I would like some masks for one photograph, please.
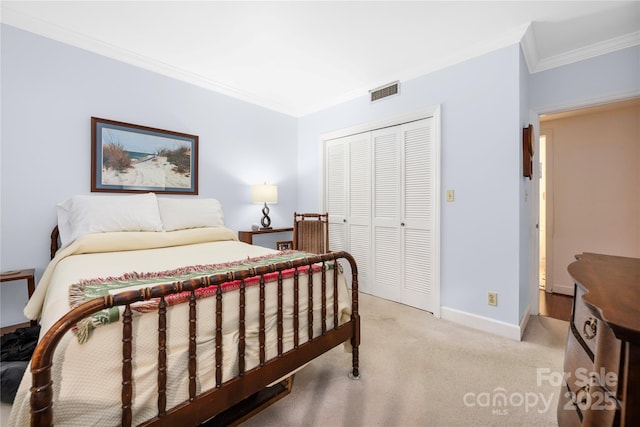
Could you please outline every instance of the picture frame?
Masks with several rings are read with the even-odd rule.
[[[276,243],[276,249],[280,251],[288,250],[292,250],[293,248],[293,242],[291,241],[281,241]]]
[[[149,192],[171,194],[198,195],[198,136],[194,135],[99,118],[91,117],[91,192],[123,192],[140,193]]]
[[[533,167],[534,145],[534,134],[533,125],[530,124],[527,128],[523,128],[522,141],[523,177],[527,177],[531,180],[533,176]]]

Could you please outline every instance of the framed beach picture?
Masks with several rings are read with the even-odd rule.
[[[92,133],[91,192],[147,192],[198,195],[198,136],[92,117],[91,122]]]

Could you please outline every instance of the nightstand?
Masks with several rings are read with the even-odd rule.
[[[23,269],[21,270],[16,270],[4,272],[0,273],[0,283],[22,280],[26,280],[29,299],[32,296],[35,290],[35,269]],[[36,326],[38,321],[31,320],[30,322],[31,326]]]
[[[261,235],[275,233],[292,233],[294,228],[283,228],[261,229],[249,231],[238,231],[238,237],[240,241],[250,244],[254,244],[253,239],[255,235]],[[287,242],[281,242],[284,243],[289,243]]]

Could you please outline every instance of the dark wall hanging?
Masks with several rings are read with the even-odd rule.
[[[523,128],[522,138],[523,168],[523,176],[532,179],[533,175],[533,167],[534,145],[533,137],[534,133],[533,129],[533,125],[530,124],[527,128]]]

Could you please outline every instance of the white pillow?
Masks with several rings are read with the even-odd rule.
[[[209,198],[183,199],[158,197],[158,204],[161,218],[165,232],[191,228],[224,226],[224,217],[221,205],[218,200]]]
[[[121,231],[162,231],[162,222],[160,217],[156,195],[152,193],[123,196],[93,196],[83,195],[75,196],[56,205],[61,243],[61,247],[64,247],[80,236],[90,233]]]

